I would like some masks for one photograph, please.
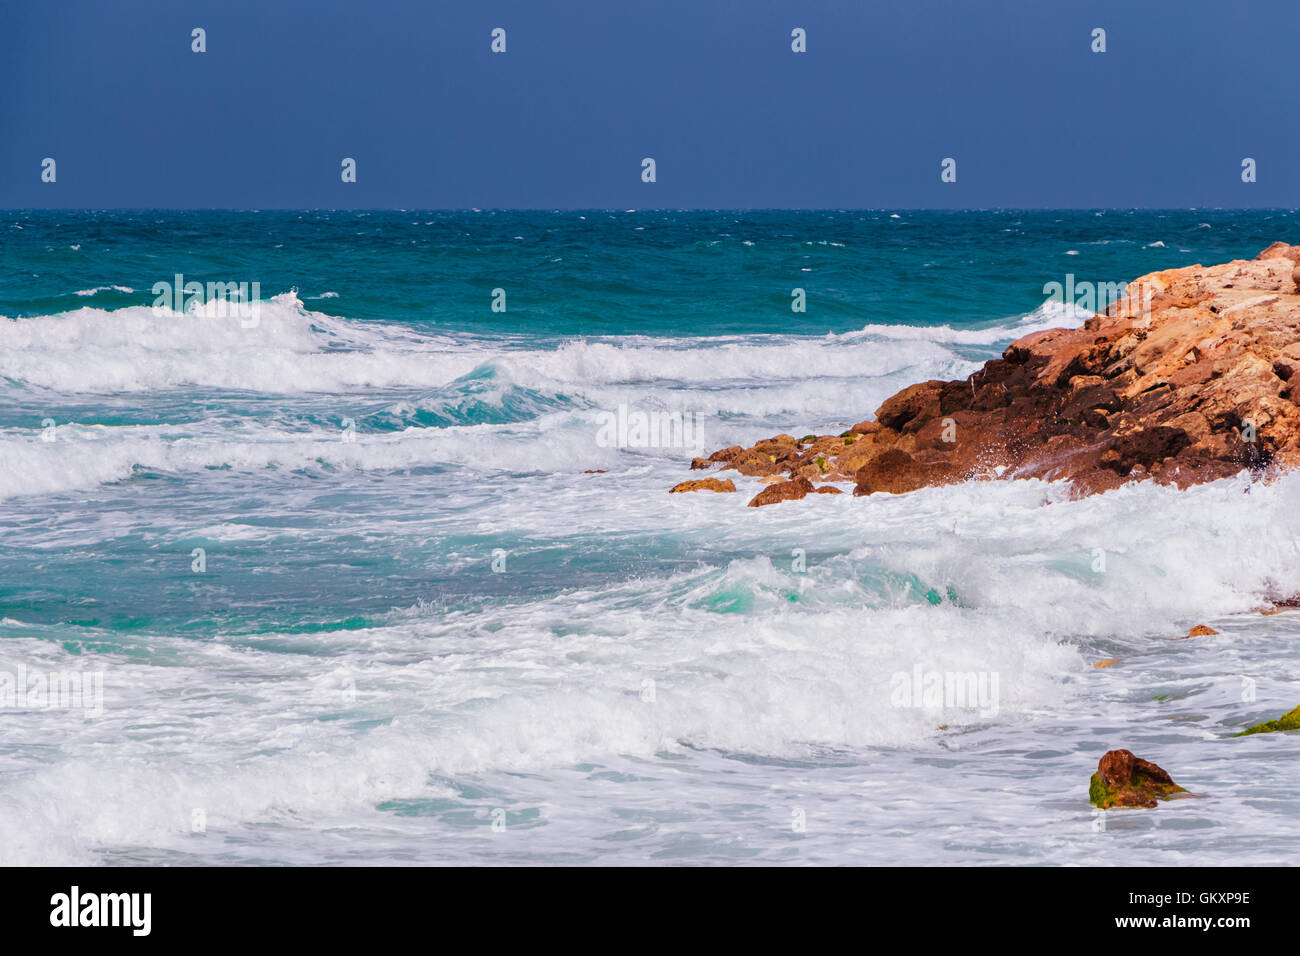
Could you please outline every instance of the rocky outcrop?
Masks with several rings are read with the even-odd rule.
[[[1234,736],[1246,736],[1261,733],[1300,730],[1300,705],[1276,720],[1267,721],[1253,726]]]
[[[1186,791],[1174,782],[1168,773],[1155,764],[1137,757],[1128,750],[1112,750],[1103,755],[1099,762],[1097,772],[1090,778],[1089,793],[1090,802],[1101,809],[1124,808],[1154,808],[1159,801]]]
[[[774,436],[747,449],[736,445],[692,462],[692,468],[720,467],[747,476],[783,475],[788,478],[854,483],[854,494],[893,493],[973,479],[1037,478],[1070,482],[1076,496],[1104,491],[1138,479],[1184,487],[1250,470],[1258,474],[1300,463],[1300,247],[1276,243],[1255,258],[1208,267],[1194,266],[1154,273],[1129,284],[1126,297],[1075,329],[1053,329],[1026,335],[964,381],[928,381],[911,386],[886,400],[871,419],[837,436]]]

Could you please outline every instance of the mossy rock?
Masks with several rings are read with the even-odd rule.
[[[1178,793],[1186,793],[1185,789],[1174,782],[1167,772],[1153,763],[1136,757],[1128,750],[1114,750],[1106,753],[1099,762],[1098,769],[1089,780],[1089,801],[1100,809],[1123,808],[1154,808],[1159,800],[1168,799]]]
[[[1297,707],[1280,718],[1255,725],[1235,735],[1239,737],[1259,733],[1300,730],[1300,706]]]
[[[851,438],[854,434],[851,429],[844,432],[839,435],[840,438]]]
[[[802,444],[810,443],[816,441],[816,436],[810,434],[803,437],[799,439],[799,443]]]
[[[1090,779],[1089,786],[1089,800],[1091,804],[1100,808],[1108,808],[1113,803],[1114,790],[1105,786],[1102,782],[1098,773],[1094,772]]]
[[[850,446],[854,444],[854,438],[851,436],[844,438],[844,446]]]

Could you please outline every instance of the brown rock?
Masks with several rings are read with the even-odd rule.
[[[1261,260],[1273,258],[1289,258],[1294,260],[1300,256],[1300,250],[1285,243],[1276,240],[1257,256],[1257,260]]]
[[[1158,801],[1186,791],[1175,783],[1167,772],[1155,764],[1137,757],[1128,750],[1111,750],[1102,756],[1097,771],[1090,780],[1089,800],[1100,809],[1123,808],[1154,808]]]
[[[1108,668],[1121,661],[1120,659],[1112,658],[1097,661],[1093,666],[1100,669]]]
[[[745,450],[742,446],[736,445],[713,452],[708,458],[708,461],[715,462],[729,462]]]
[[[780,473],[783,469],[776,455],[752,449],[740,453],[725,466],[724,470],[733,468],[743,475],[753,477]]]
[[[876,420],[883,427],[896,431],[901,431],[914,422],[925,421],[939,411],[939,390],[944,383],[937,381],[929,381],[908,387],[885,401],[876,413]]]
[[[720,480],[715,477],[695,480],[683,481],[672,488],[669,493],[681,493],[697,491],[730,492],[735,492],[736,488],[732,479]]]
[[[940,461],[927,461],[894,447],[875,455],[855,473],[856,486],[853,495],[858,496],[880,492],[901,494],[926,486],[952,483],[956,478],[955,470]]]
[[[1180,639],[1187,639],[1204,636],[1218,635],[1218,631],[1204,625],[1197,625],[1191,629],[1187,635]]]
[[[800,477],[793,480],[770,485],[753,498],[748,504],[749,507],[757,507],[789,500],[795,500],[801,498],[814,491],[813,484],[806,478]]]

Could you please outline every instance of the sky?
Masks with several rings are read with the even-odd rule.
[[[1296,0],[733,0],[0,0],[0,208],[1148,208],[1300,206],[1300,130],[1294,97],[1300,5]],[[206,53],[191,51],[193,28],[206,30]],[[342,159],[356,160],[356,182],[342,182]],[[494,28],[506,30],[506,52],[491,52]],[[793,29],[806,30],[806,53],[791,50]],[[1241,181],[1244,158],[1256,160],[1256,182]],[[655,159],[655,182],[642,182],[642,160]],[[940,178],[945,158],[956,160],[956,182]],[[1106,52],[1092,52],[1095,28],[1106,30]],[[41,181],[45,158],[55,159],[55,182]]]

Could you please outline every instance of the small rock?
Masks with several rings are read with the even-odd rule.
[[[589,469],[582,472],[585,474],[602,474],[607,473],[607,470],[603,469]]]
[[[1117,663],[1119,663],[1121,659],[1113,658],[1109,658],[1096,662],[1093,666],[1100,669],[1110,667]]]
[[[815,488],[815,493],[822,494],[843,494],[842,490],[831,485],[823,485]]]
[[[1234,736],[1244,736],[1259,733],[1265,733],[1283,731],[1300,730],[1300,706],[1297,707],[1280,718],[1255,725]]]
[[[748,504],[749,507],[758,507],[783,501],[800,499],[815,490],[812,484],[806,477],[800,477],[793,480],[770,485],[753,498]]]
[[[1090,802],[1101,809],[1122,808],[1155,808],[1158,800],[1167,799],[1178,793],[1186,793],[1185,789],[1175,783],[1167,772],[1155,764],[1137,757],[1128,750],[1112,750],[1103,755],[1099,762],[1097,772],[1090,778],[1089,793]]]
[[[736,492],[733,480],[720,480],[716,478],[705,478],[707,479],[691,480],[682,482],[672,488],[669,493],[680,493],[705,490],[716,492]]]
[[[1205,625],[1197,625],[1191,629],[1185,637],[1178,639],[1187,639],[1204,636],[1217,635],[1219,632]]]

